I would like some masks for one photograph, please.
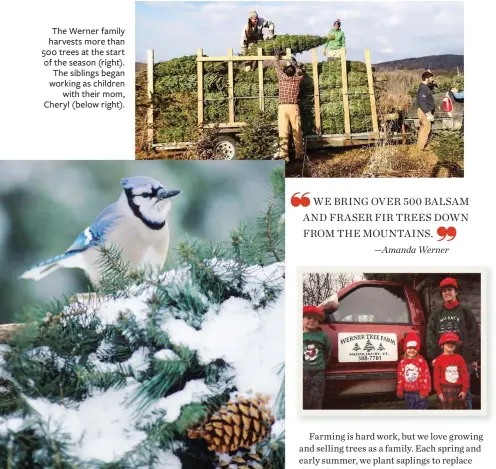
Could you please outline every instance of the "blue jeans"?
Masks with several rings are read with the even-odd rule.
[[[427,398],[421,399],[418,391],[413,392],[406,392],[404,393],[407,409],[418,410],[426,410],[428,407],[428,402]]]

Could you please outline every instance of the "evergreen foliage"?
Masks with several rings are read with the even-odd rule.
[[[155,89],[153,98],[156,140],[165,143],[189,142],[194,139],[197,123],[197,79],[196,56],[188,56],[155,64]],[[318,62],[322,133],[327,134],[341,134],[345,133],[344,118],[341,60]],[[227,63],[219,62],[204,62],[204,123],[209,124],[227,123],[229,119]],[[348,86],[351,127],[352,132],[364,132],[372,129],[370,98],[365,63],[356,61],[347,61]],[[235,121],[251,123],[259,119],[259,70],[245,71],[244,62],[233,62]],[[247,52],[254,56],[258,47],[262,47],[265,55],[273,55],[275,49],[285,49],[289,47],[294,55],[323,44],[328,38],[317,36],[281,35],[272,40],[267,40],[253,45]],[[313,73],[311,64],[303,64],[306,74],[300,93],[300,104],[304,134],[315,133],[315,114]],[[278,83],[276,74],[272,65],[264,63],[264,113],[268,120],[276,122],[278,105]],[[146,73],[141,71],[136,74],[137,119],[146,119],[146,112]],[[136,137],[143,141],[143,130],[146,126],[140,125],[141,133]],[[267,159],[268,154],[262,156]]]
[[[101,255],[104,274],[96,301],[84,300],[80,296],[34,307],[27,317],[34,322],[27,326],[0,350],[0,467],[12,469],[78,468],[105,469],[157,469],[179,460],[184,468],[215,468],[221,455],[209,450],[204,440],[190,440],[186,434],[216,412],[239,392],[249,392],[238,388],[240,378],[238,364],[229,362],[229,355],[219,356],[205,349],[203,344],[184,340],[177,327],[189,334],[200,333],[223,311],[234,312],[233,305],[239,304],[247,321],[270,314],[283,293],[284,231],[284,169],[283,165],[271,174],[273,194],[255,232],[250,233],[243,224],[231,232],[231,240],[218,246],[182,241],[177,248],[180,261],[176,269],[157,276],[150,271],[131,272],[121,261],[117,249],[102,249]],[[113,427],[118,432],[127,424],[133,436],[122,453],[103,459],[76,449],[79,443],[67,429],[59,414],[71,415],[101,397],[107,404],[119,406],[119,424]],[[284,469],[284,432],[270,432],[267,437],[257,442],[256,449],[262,456],[261,466]],[[281,420],[285,414],[282,390],[273,394],[270,404],[276,417]],[[103,414],[94,416],[94,426],[113,423]],[[180,397],[190,399],[176,406],[169,404]],[[278,383],[284,380],[281,367]],[[224,329],[225,334],[240,332]],[[54,422],[47,417],[54,413]],[[214,342],[223,340],[215,335]],[[157,404],[170,402],[164,407]]]
[[[278,135],[275,128],[274,119],[269,114],[258,111],[253,115],[248,117],[247,121],[247,125],[242,128],[238,136],[239,140],[238,159],[271,159],[276,153],[278,149]]]
[[[306,35],[278,35],[273,39],[261,41],[249,47],[248,46],[247,55],[257,55],[258,48],[262,48],[263,52],[263,55],[270,56],[274,55],[274,49],[282,49],[284,52],[287,48],[291,48],[292,54],[298,54],[323,45],[328,40],[327,37]]]
[[[432,146],[441,164],[450,164],[463,165],[464,157],[464,133],[461,131],[444,131],[441,130],[433,132],[432,142]]]

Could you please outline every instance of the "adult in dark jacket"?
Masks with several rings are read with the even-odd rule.
[[[433,363],[438,355],[443,352],[439,346],[439,340],[442,334],[449,332],[453,332],[459,336],[461,344],[461,348],[457,351],[465,360],[470,373],[477,368],[480,361],[480,332],[477,320],[471,309],[466,305],[459,303],[457,297],[458,284],[455,278],[446,278],[440,282],[441,291],[443,299],[443,304],[440,310],[430,315],[427,327],[427,339],[426,343],[427,355],[428,360]],[[466,397],[467,407],[472,409],[472,398],[469,390]]]
[[[418,116],[420,124],[420,128],[418,134],[417,148],[421,151],[425,150],[431,130],[431,124],[434,120],[435,105],[433,96],[431,90],[435,86],[434,75],[429,71],[425,71],[422,75],[422,81],[418,89],[417,96]]]

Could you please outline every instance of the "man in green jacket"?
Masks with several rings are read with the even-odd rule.
[[[440,310],[430,315],[427,327],[426,347],[428,360],[432,363],[440,355],[441,350],[438,344],[440,336],[444,333],[449,332],[454,332],[459,336],[461,343],[461,348],[458,352],[465,360],[469,372],[472,372],[478,368],[478,363],[480,360],[480,331],[477,319],[471,309],[466,305],[459,303],[457,297],[458,284],[456,279],[448,277],[441,281],[440,286],[443,299],[443,304]],[[467,408],[472,408],[472,398],[469,390],[466,397]]]
[[[327,363],[330,357],[331,351],[331,343],[328,336],[319,326],[319,321],[321,322],[325,319],[325,315],[317,306],[305,306],[303,309],[303,376],[304,380],[303,387],[303,409],[321,409],[323,403],[325,392],[325,374]]]
[[[328,57],[328,60],[332,60],[336,58],[340,58],[340,48],[346,48],[345,34],[341,29],[341,22],[339,18],[334,22],[333,29],[329,30],[328,37],[328,41],[324,45],[323,54]]]

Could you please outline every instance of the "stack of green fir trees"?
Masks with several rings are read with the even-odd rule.
[[[161,143],[188,142],[194,135],[197,124],[197,71],[196,56],[188,56],[155,64],[155,119],[156,141]],[[322,133],[327,134],[341,134],[345,133],[342,87],[341,59],[337,59],[331,62],[320,62],[318,66]],[[204,62],[204,123],[209,124],[224,123],[228,122],[228,94],[227,63],[213,62]],[[347,61],[348,86],[351,128],[351,132],[363,132],[372,129],[369,89],[365,64],[361,62]],[[259,113],[259,70],[245,72],[244,62],[234,62],[234,98],[235,122],[247,122]],[[276,48],[282,49],[291,48],[292,53],[297,54],[321,45],[325,42],[326,38],[315,36],[281,35],[272,40],[253,45],[247,52],[251,55],[256,55],[256,48],[262,47],[265,55],[272,55]],[[313,76],[311,63],[304,65],[306,75],[300,93],[300,103],[304,133],[311,134],[315,132],[315,113]],[[276,121],[278,101],[278,83],[274,68],[270,66],[264,70],[264,109],[266,116]],[[143,91],[146,87],[146,74],[142,71],[137,74],[137,97],[144,96]],[[141,99],[138,104],[137,119],[142,105]]]
[[[243,227],[233,230],[229,240],[219,246],[182,242],[176,247],[180,261],[176,269],[157,277],[146,271],[130,272],[114,249],[102,250],[103,281],[95,299],[61,300],[29,310],[26,324],[12,340],[0,346],[0,467],[11,469],[177,469],[251,468],[284,469],[284,386],[283,371],[284,341],[283,267],[284,259],[284,166],[278,166],[271,175],[273,194],[255,232],[249,232]],[[240,358],[238,342],[234,337],[250,341],[253,352]],[[272,363],[268,369],[260,369],[263,360],[251,358],[267,351],[263,363]],[[271,391],[260,389],[263,385],[257,376],[272,382]],[[238,354],[235,361],[227,351],[221,356],[219,346]],[[251,369],[248,377],[240,363]]]

